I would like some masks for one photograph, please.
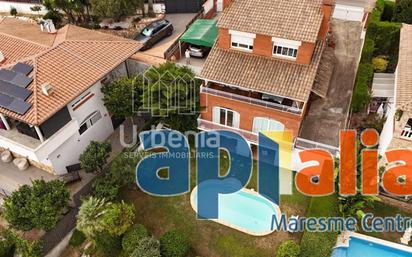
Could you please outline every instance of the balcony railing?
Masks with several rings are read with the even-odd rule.
[[[256,144],[258,140],[258,135],[252,132],[227,126],[226,126],[199,118],[198,121],[198,128],[205,131],[214,130],[227,130],[235,132],[241,135],[248,141]]]
[[[302,115],[302,109],[297,108],[283,105],[258,99],[231,93],[202,86],[201,89],[201,93],[204,93],[221,97],[227,98],[233,100],[242,102],[259,106],[266,108],[278,110],[291,113],[298,115]]]
[[[257,144],[258,140],[258,134],[248,131],[236,128],[226,126],[216,123],[199,118],[198,119],[198,128],[205,131],[214,130],[227,130],[235,132],[241,135],[248,141],[253,144]],[[329,152],[335,156],[339,156],[340,151],[339,148],[325,144],[305,139],[301,138],[296,138],[294,144],[294,149],[302,150],[309,149],[320,149],[325,150]]]
[[[412,129],[410,127],[406,127],[402,130],[401,134],[401,138],[407,139],[408,140],[412,140]]]

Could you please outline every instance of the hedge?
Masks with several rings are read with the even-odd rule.
[[[123,237],[122,242],[122,247],[125,252],[129,254],[131,254],[135,248],[136,246],[136,242],[137,242],[141,239],[149,236],[149,234],[146,228],[141,224],[137,224],[129,228],[129,229],[125,234]]]
[[[189,253],[190,247],[190,243],[187,237],[182,233],[176,230],[172,230],[167,232],[160,238],[160,248],[162,257],[187,257]]]
[[[357,112],[361,111],[369,102],[371,97],[369,89],[372,82],[374,72],[373,70],[373,66],[369,63],[361,63],[358,69],[358,73],[355,84],[355,89],[353,94],[352,101],[351,105],[352,111]]]

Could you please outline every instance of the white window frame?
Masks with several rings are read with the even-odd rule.
[[[278,38],[273,37],[272,40],[273,43],[272,54],[274,56],[296,60],[299,52],[299,47],[301,46],[302,42]],[[282,53],[286,50],[286,54]],[[280,49],[280,53],[278,53],[279,48]]]
[[[285,129],[285,125],[277,120],[265,117],[255,117],[253,121],[253,125],[252,132],[258,134],[256,133],[267,131],[284,131]],[[260,121],[263,124],[259,124]]]
[[[229,30],[229,34],[231,35],[231,48],[233,48],[245,51],[251,52],[253,51],[254,43],[254,39],[256,38],[256,34],[243,32],[237,31]]]
[[[102,118],[101,112],[99,111],[100,110],[96,111],[91,114],[83,121],[79,127],[79,134],[82,135],[86,132]],[[81,131],[81,128],[84,126],[86,126],[86,129],[83,131]]]
[[[214,123],[219,124],[223,126],[235,128],[239,128],[240,122],[240,114],[237,112],[231,109],[220,107],[213,107],[213,121]],[[232,126],[228,125],[228,113],[231,112],[232,114]],[[222,119],[221,118],[221,111],[225,111],[225,115],[224,119],[225,121],[223,125],[220,121]]]

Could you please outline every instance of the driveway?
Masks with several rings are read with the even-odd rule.
[[[164,58],[164,54],[167,49],[186,31],[186,27],[189,23],[197,14],[195,13],[183,13],[181,14],[167,14],[165,18],[170,21],[173,25],[174,31],[172,35],[168,37],[163,39],[150,49],[139,53],[143,54],[160,58]]]
[[[348,116],[352,94],[362,43],[361,37],[362,29],[361,23],[355,22],[336,20],[332,20],[332,30],[334,34],[336,46],[335,50],[336,62],[329,89],[326,98],[317,99],[311,103],[308,113],[303,122],[300,137],[306,139],[337,147],[339,144],[339,131],[345,128]]]

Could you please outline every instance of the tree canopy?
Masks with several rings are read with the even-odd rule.
[[[397,0],[396,3],[394,11],[394,17],[393,17],[395,21],[405,23],[412,24],[412,0]]]
[[[143,0],[90,0],[92,8],[94,14],[106,18],[111,18],[116,21],[120,21],[124,17],[136,14],[136,10],[143,5]]]
[[[33,181],[33,186],[24,185],[5,199],[4,206],[4,216],[12,227],[20,230],[27,231],[36,228],[42,229],[47,231],[54,228],[59,219],[63,208],[68,205],[70,195],[63,182],[57,180],[48,182],[41,180]]]
[[[105,142],[101,142],[91,141],[89,145],[85,150],[80,156],[80,160],[81,166],[86,172],[91,173],[96,171],[100,173],[103,169],[103,168],[106,163],[112,149],[110,143]]]

